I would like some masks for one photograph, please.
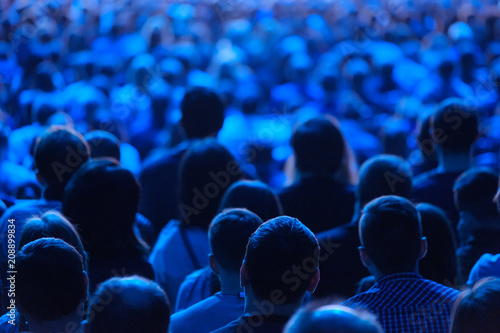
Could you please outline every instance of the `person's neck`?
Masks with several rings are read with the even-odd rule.
[[[26,315],[30,331],[34,333],[60,332],[65,332],[69,331],[76,332],[80,332],[81,324],[83,318],[76,311],[57,320],[50,321],[46,321],[40,322],[35,320],[28,315]]]
[[[219,278],[221,285],[221,293],[225,295],[239,295],[239,293],[243,291],[243,290],[240,285],[240,279],[239,272],[229,272],[221,270],[219,274]]]
[[[457,152],[442,150],[438,150],[438,154],[439,164],[437,170],[440,172],[457,172],[467,170],[470,166],[470,152]]]
[[[301,297],[299,301],[290,303],[282,303],[283,297],[279,298],[274,302],[271,300],[264,300],[260,299],[253,294],[253,292],[248,290],[250,288],[245,288],[245,307],[244,312],[251,315],[255,315],[272,316],[270,315],[290,317],[295,313],[302,303],[303,297]],[[281,304],[277,304],[278,299]]]

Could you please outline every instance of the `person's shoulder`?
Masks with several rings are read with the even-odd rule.
[[[460,293],[457,289],[438,283],[434,281],[422,278],[420,281],[421,285],[421,288],[427,290],[429,294],[434,294],[434,297],[444,302],[448,301],[453,302],[457,298]]]
[[[413,179],[413,184],[412,182],[413,189],[425,186],[429,183],[436,177],[437,171],[436,169],[432,169],[417,176]]]
[[[337,240],[342,241],[347,240],[345,239],[353,237],[358,237],[357,230],[358,230],[357,226],[352,223],[347,223],[336,227],[322,232],[316,235],[316,237],[320,243],[325,241],[329,241],[329,242]]]
[[[241,318],[239,318],[235,320],[230,322],[226,325],[218,329],[211,332],[209,333],[234,333],[238,332],[238,328],[241,324]]]

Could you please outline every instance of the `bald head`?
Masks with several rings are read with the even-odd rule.
[[[363,312],[340,305],[329,305],[310,310],[301,310],[290,319],[283,333],[360,333],[383,333],[382,329],[376,320],[375,316],[367,312]]]

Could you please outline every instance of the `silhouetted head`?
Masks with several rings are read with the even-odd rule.
[[[88,333],[134,333],[138,332],[159,333],[164,333],[168,331],[170,319],[170,303],[164,291],[154,282],[138,276],[120,278],[116,277],[108,280],[101,284],[91,301],[89,305],[88,315],[83,324],[83,332]]]
[[[210,222],[216,215],[222,198],[226,190],[230,186],[236,181],[242,178],[242,172],[239,165],[229,151],[214,139],[206,139],[194,143],[186,153],[180,167],[180,203],[179,208],[181,215],[181,221],[185,226],[196,227],[207,229]]]
[[[16,256],[16,265],[17,273],[15,277],[16,291],[16,305],[21,313],[38,322],[55,321],[76,312],[82,302],[86,300],[88,281],[84,268],[84,260],[77,250],[60,239],[50,238],[41,238],[25,245]]]
[[[393,195],[380,197],[371,201],[364,207],[359,227],[360,240],[362,246],[360,250],[364,263],[368,268],[371,264],[384,275],[405,272],[415,272],[417,263],[425,254],[426,248],[423,248],[422,231],[419,213],[413,205],[407,199]]]
[[[497,191],[497,184],[498,176],[493,170],[482,167],[475,167],[464,172],[455,182],[454,187],[455,203],[458,210],[468,212],[476,216],[487,216],[494,217],[498,215],[497,208],[493,199]]]
[[[291,139],[291,144],[294,150],[297,169],[303,173],[326,174],[333,174],[339,169],[344,155],[345,145],[343,136],[339,129],[335,126],[331,120],[325,117],[317,117],[300,124],[295,130]]]
[[[185,131],[188,138],[203,138],[211,136],[215,136],[222,127],[224,120],[224,106],[219,96],[215,93],[205,88],[199,87],[195,87],[188,91],[185,95],[181,103],[181,110],[182,114],[181,123]]]
[[[245,209],[230,209],[224,211],[216,216],[211,223],[209,230],[209,241],[212,254],[217,265],[225,270],[239,273],[240,268],[244,258],[247,244],[250,237],[263,222],[257,215]]]
[[[241,284],[245,287],[250,287],[256,298],[264,300],[278,299],[280,304],[294,303],[301,300],[306,291],[313,292],[319,280],[319,245],[314,235],[306,226],[296,219],[288,216],[281,216],[270,220],[261,225],[251,237],[248,243],[241,275]]]
[[[34,159],[38,174],[37,177],[41,183],[45,188],[44,196],[48,199],[61,200],[66,185],[80,166],[87,162],[90,156],[90,150],[82,135],[70,128],[58,126],[52,126],[41,137],[35,146]]]
[[[223,196],[220,206],[219,211],[229,208],[245,208],[256,214],[264,221],[265,221],[283,214],[281,204],[278,197],[268,185],[259,181],[254,181],[242,180],[232,184]]]
[[[360,178],[358,186],[358,193],[359,207],[362,208],[370,201],[384,195],[395,195],[406,198],[409,198],[412,188],[412,173],[409,164],[403,159],[397,156],[391,155],[378,155],[364,162],[360,170]]]
[[[86,133],[84,137],[88,144],[90,149],[90,154],[92,158],[100,158],[104,157],[113,158],[119,163],[121,155],[120,150],[120,143],[117,137],[109,132],[101,130],[96,130]]]

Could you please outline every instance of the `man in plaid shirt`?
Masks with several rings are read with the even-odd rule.
[[[418,274],[418,261],[425,256],[427,249],[426,239],[422,235],[422,229],[418,212],[408,200],[395,196],[383,196],[372,201],[365,206],[361,219],[359,229],[361,244],[359,251],[362,262],[375,277],[376,283],[372,288],[345,301],[344,305],[354,308],[364,308],[377,315],[380,323],[386,333],[395,332],[424,332],[431,333],[438,332],[447,333],[450,325],[450,317],[453,304],[459,294],[457,290],[444,286],[424,278]]]

